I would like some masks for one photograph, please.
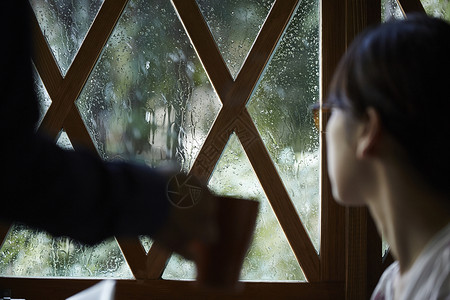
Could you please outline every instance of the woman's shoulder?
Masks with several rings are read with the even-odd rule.
[[[422,253],[408,272],[407,278],[407,282],[402,293],[402,299],[434,299],[438,300],[443,299],[447,300],[450,299],[450,223],[439,232],[425,248]],[[372,300],[389,300],[394,298],[395,281],[399,276],[400,269],[398,262],[393,262],[385,271],[379,281],[372,295]]]
[[[413,265],[410,271],[411,275],[409,279],[408,287],[405,291],[405,295],[413,298],[404,298],[407,299],[449,299],[446,297],[450,297],[450,223],[438,233],[434,237],[425,248],[423,252]]]
[[[396,261],[389,266],[383,273],[371,297],[371,300],[388,300],[393,299],[394,295],[393,284],[394,280],[399,272],[399,263]]]

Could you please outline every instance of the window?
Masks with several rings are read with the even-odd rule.
[[[104,159],[134,159],[153,166],[176,160],[186,172],[191,170],[208,134],[226,99],[214,90],[203,65],[177,15],[176,6],[167,1],[155,1],[154,6],[148,6],[145,1],[131,1],[127,2],[95,65],[74,102],[83,124],[79,122],[74,126],[85,127],[99,155]],[[292,214],[298,212],[312,238],[313,247],[306,234],[307,242],[316,257],[320,246],[319,168],[319,135],[312,122],[309,107],[319,99],[319,1],[312,0],[293,11],[296,4],[284,5],[290,10],[278,31],[283,32],[284,26],[289,25],[280,42],[274,35],[271,47],[276,49],[267,67],[267,57],[259,64],[254,81],[259,80],[254,91],[247,88],[248,95],[243,95],[240,105],[249,111],[237,121],[223,113],[223,121],[235,123],[219,133],[224,151],[208,168],[212,168],[210,188],[220,194],[231,194],[259,199],[262,205],[255,241],[245,263],[242,280],[283,280],[306,281],[305,276],[271,207],[270,203],[246,154],[246,126],[252,127],[254,139],[259,139],[259,147],[268,154],[269,163],[274,163],[281,176],[277,185],[287,187],[286,201],[293,198]],[[67,238],[56,239],[18,224],[13,227],[2,250],[10,256],[2,262],[4,276],[46,276],[134,278],[116,242],[112,239],[92,249]],[[248,1],[219,2],[199,1],[190,3],[192,9],[199,10],[225,63],[222,72],[231,76],[230,83],[238,84],[244,62],[275,1]],[[46,1],[32,0],[31,6],[63,80],[68,80],[70,70],[76,66],[76,58],[90,27],[104,3],[99,0],[73,4],[62,1]],[[170,261],[162,277],[170,279],[191,279],[195,277],[193,265],[176,256]],[[51,106],[53,98],[37,64],[35,80],[44,115]],[[71,149],[73,133],[63,125],[63,130],[58,135],[58,145]],[[39,250],[33,264],[26,263],[30,255],[23,254]],[[152,242],[140,237],[146,252],[152,247]],[[231,181],[240,175],[240,184]],[[304,230],[298,218],[299,229]]]
[[[189,172],[221,107],[220,102],[171,3],[167,1],[155,1],[155,6],[147,6],[145,1],[129,1],[105,46],[100,57],[75,103],[99,153],[104,159],[134,159],[155,166],[174,159]],[[316,252],[319,248],[320,233],[318,132],[312,124],[309,107],[318,100],[319,86],[319,34],[318,1],[311,1],[297,10],[261,81],[249,101],[249,110],[271,155],[308,230],[312,233]],[[231,194],[259,199],[263,206],[257,228],[256,239],[245,263],[242,278],[253,280],[306,280],[304,275],[274,214],[237,135],[233,133],[212,175],[210,187],[219,194]],[[53,239],[44,233],[29,232],[19,224],[13,230],[4,251],[11,253],[11,260],[3,261],[7,275],[20,276],[48,276],[133,278],[115,241],[110,241],[92,250],[69,239]],[[212,3],[199,0],[198,4],[232,76],[236,77],[242,64],[274,1],[235,1]],[[88,29],[102,3],[91,2],[89,11],[77,3],[74,7],[63,1],[46,2],[34,0],[31,4],[62,74],[66,75]],[[183,279],[195,279],[193,264],[176,258],[170,261],[162,278]],[[36,81],[44,112],[51,101],[36,71]],[[70,148],[70,138],[63,134],[59,139],[59,144]],[[36,250],[39,256],[21,255]],[[35,260],[33,264],[26,263],[31,256]],[[187,268],[191,271],[185,274],[179,272]],[[231,182],[235,178],[239,178],[239,184]]]

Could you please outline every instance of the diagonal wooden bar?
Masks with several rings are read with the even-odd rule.
[[[32,59],[44,85],[53,103],[58,101],[57,95],[58,91],[61,86],[64,79],[61,75],[60,71],[54,57],[51,52],[34,13],[33,14],[32,10],[30,5],[30,16],[34,50]],[[97,151],[76,106],[73,104],[64,122],[64,127],[76,151],[80,147],[87,148],[97,153]]]
[[[257,137],[249,145],[243,146],[252,165],[276,215],[298,261],[305,275],[309,282],[316,282],[320,281],[320,261],[318,256],[309,236],[304,227],[288,194],[265,146],[261,138]],[[249,114],[246,109],[242,114],[242,118],[245,124],[249,125],[246,130],[251,130],[254,136],[258,135],[257,129],[254,125]],[[246,139],[241,133],[246,131],[237,129],[236,133],[241,140]]]
[[[60,70],[42,32],[37,19],[30,4],[29,5],[29,11],[32,35],[33,50],[32,55],[32,59],[44,85],[47,91],[51,98],[56,95],[58,90],[63,82],[63,78],[61,75]]]
[[[104,45],[108,39],[128,0],[113,1],[106,0],[103,5],[87,36],[64,79],[61,75],[60,70],[41,30],[38,22],[30,6],[31,21],[34,49],[33,60],[40,76],[52,101],[52,105],[46,115],[40,128],[55,138],[63,126],[76,150],[81,147],[87,148],[97,153],[97,150],[74,103],[86,80],[95,64]],[[138,238],[133,239],[116,239],[133,274],[137,278],[147,278],[146,264],[147,256]]]
[[[98,150],[94,144],[82,118],[79,111],[75,105],[72,105],[72,107],[64,121],[63,127],[69,138],[71,142],[74,149],[77,150],[86,149],[90,150],[94,153],[98,154]]]
[[[161,245],[156,241],[154,241],[147,255],[146,266],[146,279],[161,279],[162,275],[167,263],[167,260],[170,256],[172,252],[168,250]]]
[[[33,39],[33,45],[34,49],[32,59],[44,85],[49,95],[52,100],[52,104],[60,101],[58,94],[63,84],[67,79],[63,78],[60,72],[58,65],[42,32],[36,17],[30,5],[29,5],[32,35]],[[82,147],[87,148],[96,152],[97,150],[95,147],[77,108],[72,104],[66,118],[63,122],[63,126],[71,141],[75,149]],[[47,125],[44,123],[39,130],[43,130],[47,133],[53,129],[43,127]]]
[[[146,265],[147,255],[143,246],[138,237],[115,237],[123,254],[133,274],[136,279],[147,279],[146,273],[147,275]]]
[[[213,86],[222,102],[227,92],[234,83],[231,75],[223,59],[211,33],[198,6],[194,0],[171,0],[172,3],[180,19],[180,20],[193,44],[198,56],[202,63]]]
[[[213,42],[206,42],[205,39],[213,39],[211,34],[207,35],[196,30],[199,17],[203,18],[199,12],[193,15],[191,11],[198,10],[194,0],[173,0],[174,5],[200,58],[206,67],[206,71],[212,80],[220,99],[224,105],[215,122],[192,169],[195,174],[209,177],[227,141],[229,136],[221,134],[233,129],[233,124],[235,120],[244,109],[253,89],[256,84],[286,25],[298,0],[277,1],[274,5],[242,69],[234,83],[228,82],[231,78],[220,54],[215,55],[217,59],[206,62],[202,60],[213,52],[218,52],[217,46],[211,46]],[[220,69],[228,74],[227,79],[223,80],[220,74],[211,76],[210,69]],[[209,31],[204,23],[203,28]],[[206,160],[202,161],[205,156]]]
[[[1,249],[6,238],[12,226],[12,223],[8,221],[4,221],[0,222],[0,249]]]
[[[56,138],[62,128],[66,118],[73,106],[86,81],[111,33],[129,0],[105,0],[99,12],[86,37],[65,77],[55,89],[51,105],[42,121],[41,128],[45,128],[45,133],[52,138]],[[52,73],[43,75],[46,81],[49,76],[56,76],[52,68]],[[56,83],[56,80],[52,77],[52,84]],[[42,63],[45,63],[50,60],[46,56],[47,60]],[[40,48],[44,48],[41,44]]]
[[[311,241],[303,226],[263,143],[245,107],[263,71],[278,43],[298,3],[296,0],[282,1],[275,2],[244,64],[234,83],[229,83],[230,75],[216,46],[212,36],[194,0],[174,0],[172,1],[199,56],[205,66],[207,72],[223,104],[222,108],[192,168],[191,172],[203,178],[209,178],[232,132],[237,132],[246,152],[250,155],[252,164],[259,178],[262,182],[265,189],[274,210],[308,279],[313,282],[319,280],[319,260]],[[263,169],[255,165],[261,165],[261,158],[265,162]],[[256,141],[252,147],[249,146],[251,141]],[[266,179],[271,178],[270,184]],[[270,170],[269,175],[266,170]]]

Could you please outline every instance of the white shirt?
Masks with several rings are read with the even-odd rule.
[[[395,262],[385,270],[381,278],[372,295],[371,300],[392,300],[396,299],[401,300],[450,300],[450,223],[445,228],[435,235],[427,245],[408,272],[400,277],[400,270],[398,262]],[[398,298],[394,298],[394,294],[396,290],[401,292]]]

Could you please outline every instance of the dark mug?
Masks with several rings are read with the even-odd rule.
[[[232,292],[240,290],[239,279],[244,259],[247,253],[252,241],[259,209],[259,202],[253,200],[241,199],[231,197],[215,196],[217,200],[217,228],[218,232],[216,242],[210,245],[200,245],[199,254],[196,260],[197,270],[197,284],[199,287],[211,290],[219,290]]]

